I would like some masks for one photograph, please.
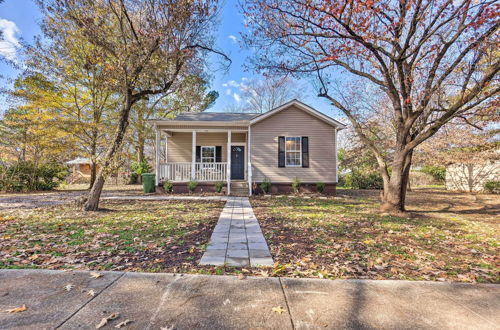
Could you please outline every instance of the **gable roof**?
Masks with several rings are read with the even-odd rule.
[[[290,106],[294,106],[308,113],[329,124],[339,129],[344,129],[348,126],[318,111],[311,107],[296,99],[294,99],[280,106],[258,116],[250,120],[251,125],[259,122],[277,113],[290,107]]]
[[[172,121],[243,121],[250,120],[260,115],[256,113],[239,113],[217,112],[184,112],[177,115]]]
[[[275,114],[292,106],[302,110],[323,121],[339,130],[346,128],[346,125],[320,112],[296,99],[294,99],[265,113],[242,113],[220,112],[187,112],[179,113],[174,119],[152,119],[147,121],[157,124],[175,124],[179,125],[183,124],[194,125],[201,125],[205,124],[216,126],[224,126],[230,123],[233,124],[248,126],[259,122]]]

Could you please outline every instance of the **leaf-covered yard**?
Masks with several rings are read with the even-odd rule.
[[[0,268],[31,268],[115,270],[165,272],[189,271],[200,259],[224,203],[220,201],[105,201],[100,205],[105,209],[98,212],[78,212],[73,204],[60,205],[35,209],[4,212],[0,211]]]
[[[492,195],[473,195],[423,190],[410,193],[408,207],[412,216],[407,218],[378,215],[377,191],[339,190],[339,197],[327,199],[288,197],[257,197],[252,199],[252,205],[268,242],[274,259],[278,264],[273,271],[276,275],[306,277],[394,279],[431,280],[446,280],[472,282],[500,282],[498,245],[500,229],[500,197]]]

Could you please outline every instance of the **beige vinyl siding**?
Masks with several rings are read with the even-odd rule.
[[[167,155],[167,162],[192,162],[192,132],[171,132],[172,136],[168,138]],[[201,146],[222,146],[222,162],[227,162],[227,133],[205,133],[197,132],[196,141],[196,145]],[[232,133],[232,142],[245,142],[245,133]]]
[[[266,178],[273,182],[290,182],[296,177],[302,181],[310,183],[319,182],[331,183],[336,181],[336,161],[335,128],[321,120],[293,106],[277,113],[251,126],[251,149],[252,181],[261,183]],[[309,136],[309,168],[295,167],[278,167],[278,136]]]

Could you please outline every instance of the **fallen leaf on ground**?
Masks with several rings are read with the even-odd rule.
[[[261,276],[265,277],[269,277],[269,272],[265,270],[261,270],[260,273]]]
[[[5,310],[6,312],[11,313],[15,313],[22,312],[27,310],[27,308],[25,304],[22,305],[22,306],[10,309]]]
[[[103,276],[102,274],[95,272],[91,272],[90,275],[92,278],[99,278]]]
[[[115,325],[115,328],[121,328],[127,325],[132,322],[131,320],[127,319],[126,320],[119,323]]]
[[[277,312],[275,313],[282,314],[285,310],[280,306],[276,306],[278,307],[273,307],[272,310],[273,312]]]
[[[103,327],[110,321],[116,319],[119,315],[119,313],[112,313],[107,317],[102,319],[99,324],[97,324],[95,328],[98,329],[102,328]]]
[[[238,279],[241,280],[242,280],[246,279],[246,275],[242,274],[244,273],[239,273],[241,274],[238,274]]]
[[[67,285],[63,288],[67,291],[71,291],[74,287],[74,285],[70,284]]]
[[[95,291],[94,290],[90,290],[86,293],[90,296],[95,296]]]

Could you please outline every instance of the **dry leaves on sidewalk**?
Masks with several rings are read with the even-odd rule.
[[[11,313],[17,313],[22,312],[27,310],[27,308],[25,304],[22,305],[22,306],[10,309],[5,310],[6,312]]]
[[[126,320],[119,323],[115,325],[115,328],[121,328],[127,325],[132,322],[131,320],[127,319]]]
[[[109,315],[109,316],[102,319],[99,324],[97,324],[95,328],[98,329],[102,328],[103,327],[108,324],[108,322],[113,320],[119,317],[119,313],[113,313]]]
[[[284,307],[278,306],[277,307],[273,307],[272,310],[274,312],[279,313],[277,314],[282,314],[285,310],[282,308]]]
[[[99,273],[95,272],[91,272],[90,275],[92,278],[97,278],[95,279],[102,277],[103,275]]]

